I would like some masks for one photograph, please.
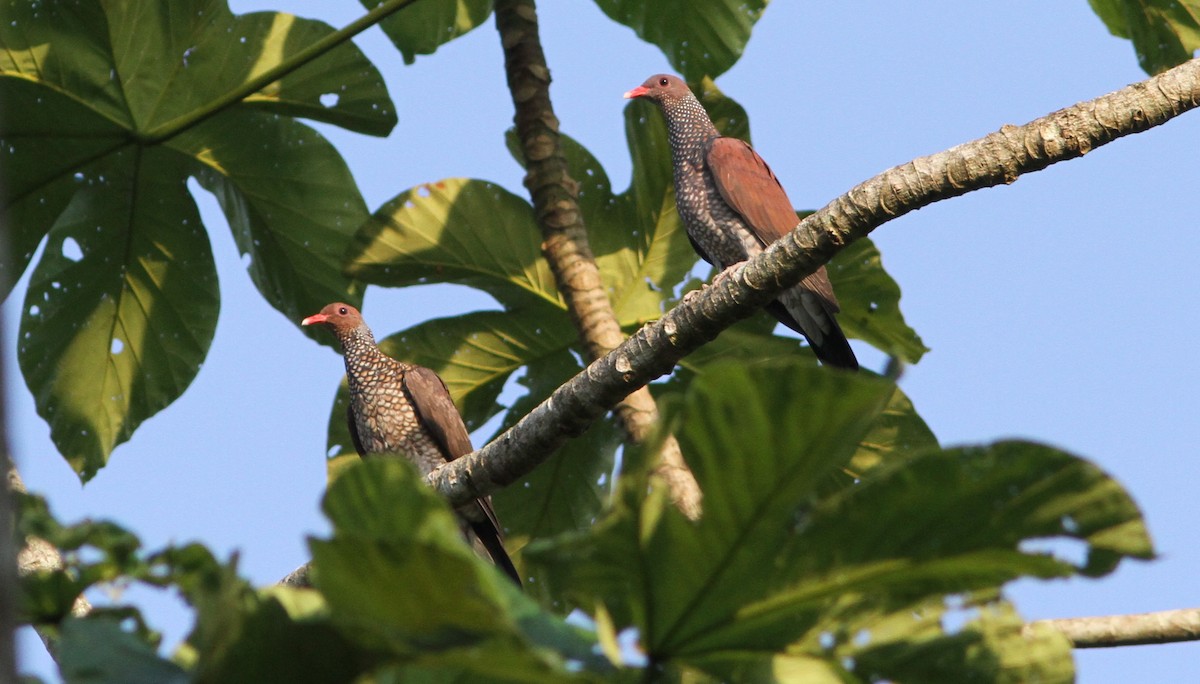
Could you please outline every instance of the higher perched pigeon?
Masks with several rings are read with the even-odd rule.
[[[417,466],[423,476],[439,466],[473,451],[468,431],[443,382],[435,372],[427,368],[394,360],[380,351],[370,330],[355,307],[342,303],[332,303],[302,321],[302,325],[324,324],[330,327],[342,346],[350,397],[348,420],[351,437],[360,456],[402,454]],[[501,529],[489,499],[483,498],[459,508],[457,512],[464,522],[463,533],[477,548],[481,547],[498,567],[520,585],[520,576],[503,547]]]
[[[659,73],[623,95],[627,98],[646,98],[659,106],[666,120],[672,152],[677,206],[694,249],[707,261],[723,269],[752,257],[797,226],[798,218],[782,186],[762,158],[745,141],[721,136],[701,104],[681,78]],[[768,304],[766,309],[786,326],[804,335],[818,358],[825,364],[848,369],[858,369],[858,362],[833,314],[840,310],[824,266]]]

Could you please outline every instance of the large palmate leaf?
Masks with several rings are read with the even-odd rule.
[[[704,493],[705,515],[699,522],[688,521],[669,504],[661,487],[647,497],[642,465],[623,477],[615,509],[588,533],[529,546],[524,557],[580,605],[610,615],[615,629],[635,626],[651,663],[695,666],[721,678],[752,669],[790,667],[853,675],[860,680],[907,680],[938,668],[913,660],[916,652],[939,653],[940,680],[962,680],[972,673],[997,678],[1002,670],[1069,674],[1069,651],[1064,640],[1038,635],[1027,641],[1015,631],[994,591],[1011,578],[1106,574],[1124,557],[1151,557],[1150,543],[1136,506],[1116,482],[1084,460],[1045,446],[1015,442],[947,451],[923,447],[926,438],[912,440],[918,450],[896,453],[855,482],[829,489],[830,476],[848,465],[895,399],[895,386],[881,378],[835,373],[792,362],[750,366],[732,363],[713,366],[691,382],[681,400],[666,402],[667,426],[676,435]],[[1073,538],[1087,545],[1087,559],[1078,564],[1026,547],[1026,540]],[[979,610],[978,620],[957,634],[944,632],[940,618],[948,595]],[[967,649],[996,650],[986,657],[967,657]]]
[[[705,75],[715,77],[725,72],[740,58],[754,24],[761,16],[767,0],[596,0],[596,4],[612,19],[633,29],[640,38],[659,47],[673,67],[689,81],[695,82]]]
[[[1131,40],[1136,51],[1140,65],[1148,73],[1153,75],[1191,59],[1200,45],[1200,3],[1195,0],[1089,0],[1092,7],[1113,35]]]
[[[423,0],[413,3],[380,22],[381,28],[400,51],[406,64],[412,64],[418,54],[426,55],[433,54],[441,45],[469,32],[484,22],[492,13],[492,0]],[[384,0],[359,0],[364,7],[371,9],[381,4]]]
[[[381,76],[353,45],[346,43],[280,80],[217,107],[223,99],[333,31],[324,24],[274,12],[233,16],[223,0],[31,3],[8,0],[0,4],[0,90],[5,106],[0,145],[5,152],[0,201],[12,247],[10,260],[0,265],[0,285],[7,294],[45,237],[46,250],[31,279],[22,319],[20,364],[58,448],[84,479],[90,478],[143,421],[172,402],[190,384],[206,354],[215,329],[219,294],[209,242],[185,182],[195,177],[220,200],[253,279],[265,298],[293,321],[333,300],[360,301],[359,287],[341,273],[341,257],[355,228],[366,218],[366,208],[341,157],[320,135],[289,117],[305,116],[370,134],[386,134],[396,122]]]
[[[538,299],[562,308],[551,271],[541,257],[539,234],[527,201],[486,181],[454,178],[410,188],[385,204],[358,231],[346,260],[346,272],[369,283],[397,287],[436,282],[455,282],[482,289],[507,306],[520,306]]]
[[[606,661],[593,654],[594,637],[543,611],[490,564],[478,558],[461,539],[457,521],[439,497],[424,486],[415,470],[402,461],[380,459],[354,465],[333,483],[323,505],[334,526],[334,535],[328,540],[309,540],[314,556],[314,580],[329,604],[334,623],[357,646],[423,666],[460,669],[464,674],[528,682],[571,680],[580,670],[606,667]]]
[[[206,354],[215,329],[219,302],[215,269],[207,238],[184,182],[187,159],[161,147],[144,151],[122,150],[92,164],[99,180],[85,183],[55,223],[46,250],[31,279],[22,320],[18,361],[41,414],[50,425],[52,438],[67,461],[86,480],[104,465],[112,448],[130,437],[140,422],[171,403],[190,384]]]

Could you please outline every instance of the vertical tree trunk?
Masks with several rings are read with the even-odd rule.
[[[550,76],[540,41],[534,0],[498,0],[495,4],[496,23],[504,51],[506,74],[515,109],[514,121],[526,163],[525,185],[530,192],[536,218],[543,234],[542,248],[590,358],[598,359],[625,341],[590,249],[584,221],[577,202],[578,185],[570,175],[559,141],[558,124],[549,95]],[[676,440],[669,436],[663,447],[658,471],[668,484],[675,504],[690,518],[699,518],[701,494],[694,478],[684,462]],[[614,410],[629,442],[640,443],[647,438],[659,414],[654,399],[644,386],[619,403]]]

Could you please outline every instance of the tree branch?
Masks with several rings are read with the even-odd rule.
[[[515,109],[514,120],[527,171],[524,182],[531,195],[534,212],[543,237],[542,250],[590,358],[595,361],[625,341],[600,275],[577,200],[578,184],[571,176],[559,141],[558,124],[549,95],[550,74],[541,45],[534,0],[496,0],[495,21],[504,51],[506,74]],[[673,436],[667,439],[661,451],[658,472],[666,480],[676,505],[693,520],[700,514],[700,491]],[[614,402],[617,419],[630,443],[646,441],[658,418],[657,405],[647,389],[638,386]]]
[[[626,395],[672,370],[676,362],[738,320],[747,316],[829,260],[843,246],[895,218],[931,203],[986,187],[1015,182],[1022,175],[1077,157],[1118,138],[1147,130],[1200,105],[1200,61],[1193,60],[1171,70],[1096,99],[1058,111],[1019,127],[1008,125],[983,138],[892,168],[857,186],[802,221],[797,228],[751,260],[725,270],[725,276],[684,301],[566,383],[509,430],[478,451],[435,470],[427,478],[431,486],[456,505],[490,493],[530,472],[570,436],[577,435]]]
[[[1096,617],[1070,618],[1039,620],[1025,625],[1022,632],[1029,634],[1040,627],[1048,627],[1061,633],[1070,640],[1074,648],[1093,648],[1168,643],[1200,640],[1200,607],[1139,614]]]

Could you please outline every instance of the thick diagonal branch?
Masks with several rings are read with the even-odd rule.
[[[525,184],[530,193],[536,217],[543,236],[542,251],[556,278],[556,282],[591,360],[599,359],[625,341],[588,242],[584,219],[577,202],[578,184],[570,175],[559,141],[558,124],[549,95],[550,78],[539,36],[534,0],[498,0],[495,4],[496,23],[504,51],[506,74],[515,109],[514,121],[526,164]],[[660,473],[668,483],[674,501],[688,517],[699,517],[700,491],[673,438],[668,438],[662,450]],[[614,401],[617,418],[630,442],[640,443],[648,437],[658,415],[654,399],[644,387],[636,387]]]
[[[563,385],[509,430],[478,451],[432,472],[428,479],[431,485],[456,505],[490,493],[531,471],[570,435],[577,434],[625,396],[671,370],[676,362],[740,319],[745,318],[830,259],[843,246],[895,218],[932,203],[983,188],[1014,182],[1021,176],[1082,155],[1115,139],[1160,125],[1200,104],[1200,61],[1195,60],[1116,92],[1063,109],[1019,127],[1008,125],[983,138],[892,168],[862,183],[802,221],[794,231],[751,260],[725,271],[728,276],[692,296]]]

